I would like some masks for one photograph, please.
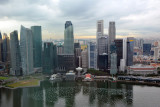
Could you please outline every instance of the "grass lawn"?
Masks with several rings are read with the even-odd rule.
[[[0,80],[6,80],[10,78],[8,77],[4,77],[0,76]]]
[[[26,80],[18,81],[18,82],[6,85],[8,87],[13,88],[22,87],[35,86],[39,85],[39,80],[35,79],[29,79],[31,80]]]

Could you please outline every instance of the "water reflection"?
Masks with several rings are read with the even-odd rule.
[[[22,88],[12,90],[8,89],[4,89],[4,88],[0,89],[0,107],[55,107],[53,106],[58,107],[56,106],[63,107],[89,107],[87,106],[94,107],[99,107],[114,106],[118,105],[125,106],[133,106],[133,86],[131,85],[122,84],[111,82],[83,82],[58,82],[42,81],[40,87]]]

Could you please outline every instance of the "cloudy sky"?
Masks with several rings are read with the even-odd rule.
[[[128,36],[141,37],[153,37],[158,38],[160,35],[160,0],[0,0],[0,30],[3,34],[5,32],[8,34],[14,30],[20,31],[20,25],[24,25],[25,27],[29,27],[35,25],[41,25],[42,29],[43,39],[50,39],[48,38],[57,39],[62,39],[64,36],[64,23],[68,20],[72,21],[74,28],[74,32],[75,38],[95,38],[96,32],[96,21],[103,19],[104,21],[104,27],[105,27],[104,31],[107,35],[108,31],[108,25],[109,21],[116,21],[117,37],[124,37]]]

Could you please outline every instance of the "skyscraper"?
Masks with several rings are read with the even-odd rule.
[[[20,40],[20,47],[21,59],[21,63],[23,74],[23,75],[27,75],[32,74],[34,70],[33,69],[33,38],[32,31],[30,29],[26,28],[25,27],[21,25]]]
[[[73,30],[73,26],[71,22],[72,21],[66,21],[65,25],[64,38],[64,54],[67,55],[74,55],[74,39]]]
[[[151,48],[151,44],[149,43],[144,43],[143,46],[143,55],[150,55]]]
[[[98,47],[97,45],[98,49],[98,55],[102,55],[104,53],[108,53],[108,37],[106,36],[102,36],[98,38],[98,44],[97,42]]]
[[[9,57],[10,53],[10,48],[9,43],[9,39],[6,33],[3,34],[3,39],[2,44],[3,42],[2,49],[2,61],[5,62],[9,61],[10,59],[10,55]]]
[[[120,65],[120,61],[123,57],[123,39],[115,39],[115,41],[114,39],[115,43],[117,50],[116,48],[117,58],[117,64],[118,68]]]
[[[128,37],[127,40],[127,61],[126,65],[128,66],[132,66],[133,64],[133,52],[134,42],[134,38],[132,37]]]
[[[109,22],[109,28],[108,33],[109,33],[108,46],[108,63],[110,67],[110,61],[111,63],[110,56],[111,58],[110,53],[111,55],[110,50],[110,46],[112,43],[112,41],[113,43],[116,37],[116,31],[115,22]]]
[[[18,38],[18,32],[16,31],[14,31],[10,33],[10,43],[11,57],[11,73],[10,74],[18,76],[19,75],[21,75],[21,73],[20,70],[21,72],[20,65],[21,67],[20,62],[20,50]]]
[[[45,42],[44,45],[43,58],[43,73],[48,74],[52,74],[53,72],[53,54],[54,56],[53,51],[53,43],[51,42]]]
[[[97,69],[97,54],[96,43],[92,42],[89,42],[88,45],[88,67],[90,68]]]
[[[103,20],[98,20],[97,23],[97,40],[98,38],[98,37],[103,36],[104,32],[104,29]]]
[[[110,74],[115,75],[117,72],[117,54],[116,53],[112,53],[111,56],[111,65]]]
[[[2,36],[0,31],[0,61],[2,61]]]
[[[41,64],[42,62],[42,37],[41,30],[41,26],[32,26],[31,28],[33,35],[33,54],[34,68],[39,68],[43,65]]]

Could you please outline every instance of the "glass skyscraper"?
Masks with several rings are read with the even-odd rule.
[[[21,59],[21,63],[23,74],[24,75],[28,75],[33,73],[34,72],[33,67],[33,37],[31,29],[25,28],[25,27],[21,25],[20,38],[20,47]]]
[[[0,31],[0,61],[2,61],[2,36]]]
[[[43,73],[48,74],[52,74],[53,72],[57,72],[55,71],[57,67],[57,62],[58,64],[57,59],[57,48],[55,44],[54,46],[52,42],[45,42],[44,44],[43,59],[43,65],[42,63],[43,67]]]
[[[34,68],[38,68],[42,66],[41,62],[42,64],[42,37],[41,30],[41,26],[32,26],[31,28],[33,35],[33,54]]]
[[[73,30],[73,26],[71,22],[72,21],[66,21],[65,25],[64,38],[64,54],[67,55],[74,55],[74,41]]]
[[[11,57],[11,73],[9,74],[13,75],[17,75],[15,76],[21,75],[21,74],[20,70],[21,72],[20,65],[21,67],[20,62],[20,50],[18,38],[18,32],[16,31],[14,31],[10,33],[10,43]]]
[[[130,66],[134,65],[133,64],[133,52],[134,42],[134,38],[132,37],[128,37],[127,40],[127,64],[125,65]]]

